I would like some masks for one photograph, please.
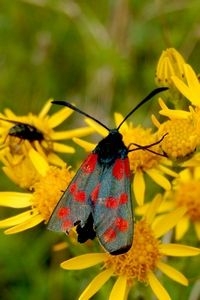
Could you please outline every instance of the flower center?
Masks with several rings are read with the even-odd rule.
[[[139,170],[146,170],[150,169],[156,165],[157,164],[158,164],[161,158],[160,156],[152,153],[147,150],[135,150],[129,153],[130,168],[133,173],[134,173]],[[137,128],[129,128],[128,132],[123,132],[123,139],[126,146],[130,148],[128,150],[140,148],[136,146],[130,144],[137,144],[141,146],[151,145],[149,144],[155,143],[155,136],[151,133],[150,129],[144,129],[140,127],[135,127]],[[152,150],[157,153],[161,153],[160,150],[160,146],[159,144],[149,148],[151,150]]]
[[[158,250],[159,242],[154,236],[152,231],[150,227],[145,220],[141,220],[135,224],[135,228],[133,244],[130,250],[125,254],[120,255],[116,256],[112,256],[108,254],[108,259],[105,263],[105,267],[109,268],[113,268],[114,274],[118,276],[123,275],[127,276],[129,280],[136,279],[141,282],[148,282],[147,277],[148,271],[155,269],[157,261],[160,259],[161,255]]]
[[[53,210],[58,202],[60,200],[61,196],[70,182],[73,176],[73,172],[68,169],[70,168],[60,168],[51,166],[48,171],[46,175],[43,177],[41,177],[41,180],[35,183],[33,187],[34,188],[33,199],[33,208],[37,209],[38,211],[42,216],[45,222],[47,222],[53,211]]]
[[[162,142],[162,150],[170,157],[175,159],[176,158],[183,158],[194,152],[198,142],[198,137],[194,124],[192,120],[184,119],[173,119],[167,121],[160,126],[159,133],[160,137],[164,135],[165,133],[169,133],[168,134],[164,139]]]
[[[181,185],[175,194],[175,200],[178,206],[186,206],[187,210],[187,214],[193,222],[198,221],[199,223],[200,219],[200,182],[196,180],[191,180],[193,181],[190,181]]]

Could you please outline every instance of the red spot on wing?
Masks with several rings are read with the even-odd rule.
[[[128,230],[129,224],[127,220],[121,217],[117,217],[115,221],[115,224],[118,230],[123,232]]]
[[[103,235],[103,240],[104,238],[105,243],[113,241],[116,237],[116,233],[114,229],[110,228],[106,230]]]
[[[86,195],[85,191],[81,190],[79,190],[75,192],[74,195],[74,200],[78,201],[79,202],[85,202],[86,200]]]
[[[62,223],[61,227],[63,231],[67,231],[68,232],[73,226],[73,224],[71,220],[66,220],[63,222]]]
[[[127,193],[122,193],[119,197],[119,204],[126,204],[128,201],[128,197]]]
[[[117,208],[119,203],[117,198],[110,196],[106,198],[105,201],[105,206],[108,208],[113,209]]]
[[[99,185],[98,183],[91,193],[91,198],[92,202],[96,202],[96,201],[98,197],[100,187],[100,183]]]
[[[124,160],[125,171],[126,177],[130,177],[131,175],[130,169],[130,165],[128,157],[125,159]]]
[[[98,156],[96,155],[98,154],[90,154],[86,159],[82,165],[81,168],[84,173],[88,173],[88,174],[93,172],[96,166]]]
[[[57,213],[57,216],[62,219],[63,218],[69,215],[70,213],[70,208],[68,207],[60,207]]]
[[[128,158],[124,158],[126,159],[116,159],[116,160],[113,167],[112,171],[112,175],[116,178],[114,179],[120,180],[124,177],[129,177],[130,175],[130,167]]]
[[[77,184],[76,183],[72,183],[69,187],[69,192],[72,194],[74,194],[77,189]]]

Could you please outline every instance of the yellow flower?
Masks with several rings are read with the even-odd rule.
[[[200,239],[200,166],[197,167],[187,168],[180,172],[178,178],[174,180],[173,184],[173,188],[170,192],[166,194],[167,202],[170,208],[173,205],[175,207],[186,207],[186,213],[181,220],[177,223],[176,228],[176,238],[177,240],[181,239],[186,232],[187,232],[191,225],[193,225],[195,229],[198,239]]]
[[[184,78],[184,70],[183,66],[185,62],[184,59],[178,51],[174,48],[169,48],[162,52],[162,53],[159,59],[156,70],[156,77],[155,79],[158,86],[166,86],[173,87],[173,81],[172,81],[170,76],[175,75],[179,78]]]
[[[50,163],[60,165],[60,158],[53,152],[74,153],[75,151],[73,147],[56,142],[60,140],[70,139],[75,136],[81,137],[91,133],[93,129],[86,127],[72,130],[58,131],[54,129],[70,116],[74,110],[65,107],[50,116],[49,117],[48,113],[52,105],[50,98],[41,110],[37,116],[31,113],[25,116],[17,116],[9,109],[5,109],[5,114],[0,114],[0,138],[1,144],[6,147],[0,154],[0,159],[9,153],[15,157],[20,155],[23,157],[27,155],[27,146],[29,151],[30,147],[32,147],[38,151],[42,155],[46,157]],[[25,148],[22,139],[29,143],[29,148],[27,142]],[[26,128],[27,132],[23,132]]]
[[[16,155],[12,156],[10,152],[7,152],[2,155],[1,160],[3,163],[2,171],[3,169],[3,171],[9,179],[13,181],[16,185],[27,190],[32,190],[34,183],[38,181],[41,177],[31,160],[28,154],[24,157],[20,155]],[[23,142],[27,144],[27,141]]]
[[[179,110],[175,110],[169,109],[160,97],[159,102],[161,107],[160,114],[166,116],[171,120],[164,121],[161,125],[154,115],[152,116],[152,120],[154,124],[158,129],[158,138],[162,137],[164,134],[168,133],[162,142],[160,146],[163,151],[169,158],[174,159],[187,159],[189,155],[193,154],[193,153],[200,144],[200,136],[199,113],[190,107],[190,111]]]
[[[0,221],[0,228],[8,228],[4,233],[9,234],[20,232],[35,226],[42,222],[47,222],[51,214],[63,192],[71,180],[74,174],[69,167],[62,167],[50,166],[44,158],[37,152],[33,148],[29,152],[30,159],[34,165],[36,170],[38,173],[39,180],[33,184],[33,193],[5,192],[0,192],[0,205],[2,206],[14,208],[25,208],[26,210],[16,215]]]
[[[157,154],[150,152],[146,150],[137,150],[131,151],[128,155],[130,164],[130,168],[132,172],[133,176],[133,189],[136,200],[139,205],[143,205],[145,194],[145,173],[155,182],[160,186],[166,190],[170,189],[170,184],[169,180],[164,175],[176,176],[176,173],[171,170],[167,167],[170,166],[171,162],[165,158]],[[133,150],[139,148],[135,144],[143,146],[148,145],[154,143],[158,140],[157,136],[151,132],[151,129],[145,129],[140,126],[134,128],[132,123],[124,122],[121,128],[120,127],[120,132],[123,136],[123,140],[126,146]],[[104,137],[108,134],[107,130],[92,120],[88,119],[85,119],[86,123]],[[89,143],[77,138],[72,139],[87,151],[91,151],[95,148],[95,144]],[[123,119],[122,115],[118,113],[115,113],[115,122],[117,127]],[[160,145],[164,141],[148,149],[150,149],[157,153],[162,153],[160,150]]]
[[[160,124],[158,120],[153,116],[153,122],[158,128],[158,136],[161,137],[167,133],[167,135],[162,142],[161,147],[163,151],[169,158],[173,159],[188,159],[189,155],[193,154],[199,144],[200,139],[194,123],[192,119],[174,119],[168,120]]]
[[[138,281],[150,286],[157,298],[163,300],[168,300],[172,299],[155,274],[159,270],[173,280],[183,285],[188,285],[188,281],[185,276],[173,267],[166,263],[166,256],[173,256],[178,257],[187,256],[191,256],[200,254],[200,249],[178,244],[165,244],[161,242],[160,238],[172,228],[173,228],[183,215],[185,211],[185,208],[180,208],[162,216],[159,220],[155,218],[156,212],[161,202],[159,194],[152,202],[144,218],[139,221],[135,224],[133,245],[131,249],[125,254],[114,256],[107,253],[95,253],[78,256],[61,263],[61,267],[68,270],[75,270],[87,268],[100,263],[103,263],[103,269],[90,283],[83,292],[79,298],[79,300],[86,300],[91,298],[112,276],[117,277],[109,297],[106,299],[113,300],[123,300],[127,299],[128,293],[132,285],[135,285]]]
[[[160,206],[157,212],[162,214],[171,211],[180,207],[184,207],[186,210],[185,214],[175,226],[175,236],[176,240],[181,240],[191,226],[194,226],[195,231],[198,239],[200,239],[200,152],[193,157],[189,160],[181,164],[182,167],[187,167],[178,174],[179,175],[172,183],[172,190],[168,191],[163,195],[163,199],[165,199]],[[139,216],[144,215],[150,204],[148,203],[140,207],[137,207],[135,213]]]

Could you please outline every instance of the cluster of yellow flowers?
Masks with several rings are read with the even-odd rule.
[[[126,121],[120,129],[124,142],[127,147],[131,144],[146,145],[155,143],[164,137],[160,143],[151,148],[154,152],[141,150],[129,152],[130,167],[133,179],[132,186],[136,204],[133,245],[127,253],[115,256],[109,254],[104,251],[100,253],[89,253],[74,257],[62,263],[61,267],[68,270],[84,269],[97,264],[101,264],[100,272],[80,295],[79,299],[90,299],[104,284],[111,277],[117,277],[108,299],[112,300],[119,299],[123,300],[127,299],[131,287],[139,282],[150,286],[157,298],[164,300],[172,299],[156,275],[158,270],[173,280],[183,285],[188,285],[188,280],[183,274],[167,263],[168,256],[182,257],[187,256],[194,256],[200,254],[200,249],[195,247],[200,239],[200,153],[198,149],[200,142],[200,82],[193,69],[175,49],[171,48],[163,51],[158,63],[156,73],[156,83],[160,86],[166,86],[170,88],[162,94],[165,99],[159,98],[161,121],[157,120],[159,116],[152,115],[152,121],[156,129],[135,126],[130,122]],[[11,234],[26,230],[42,222],[47,223],[58,201],[72,179],[76,171],[64,162],[57,152],[74,154],[75,148],[57,141],[71,139],[88,152],[94,149],[95,145],[82,139],[86,135],[96,132],[104,137],[108,134],[106,130],[89,118],[85,119],[87,127],[55,132],[56,127],[69,117],[74,111],[69,108],[63,108],[52,115],[48,115],[52,104],[50,99],[42,109],[38,115],[16,116],[9,108],[0,114],[0,159],[3,165],[2,170],[17,186],[23,188],[26,192],[0,192],[0,206],[22,209],[19,214],[0,220],[0,228],[5,228],[5,234]],[[176,241],[181,240],[187,233],[191,225],[195,228],[196,244],[188,246],[168,241],[164,238],[169,231],[174,228]],[[122,122],[123,116],[118,113],[114,113],[116,127]],[[152,193],[163,192],[155,195],[152,201],[147,194],[148,190]],[[170,104],[170,109],[166,104],[167,100]],[[155,153],[164,153],[163,157]]]

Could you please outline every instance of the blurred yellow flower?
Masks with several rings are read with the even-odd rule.
[[[125,254],[114,256],[107,253],[94,253],[82,255],[68,260],[61,263],[61,267],[67,270],[75,270],[87,268],[100,263],[103,263],[103,269],[90,283],[83,292],[79,298],[79,300],[85,300],[89,299],[113,276],[117,277],[117,279],[108,298],[110,300],[123,300],[127,299],[128,294],[130,287],[138,282],[140,282],[150,286],[157,298],[163,300],[168,300],[172,299],[171,297],[155,275],[155,271],[159,270],[173,280],[183,285],[188,285],[188,281],[185,276],[173,267],[167,264],[165,260],[167,256],[183,257],[184,256],[191,256],[200,254],[200,249],[178,244],[165,244],[161,242],[160,238],[172,228],[176,225],[185,212],[185,208],[179,208],[169,213],[165,214],[157,220],[156,213],[161,203],[161,197],[158,195],[152,202],[143,218],[135,224],[134,233],[134,238],[132,248]]]

